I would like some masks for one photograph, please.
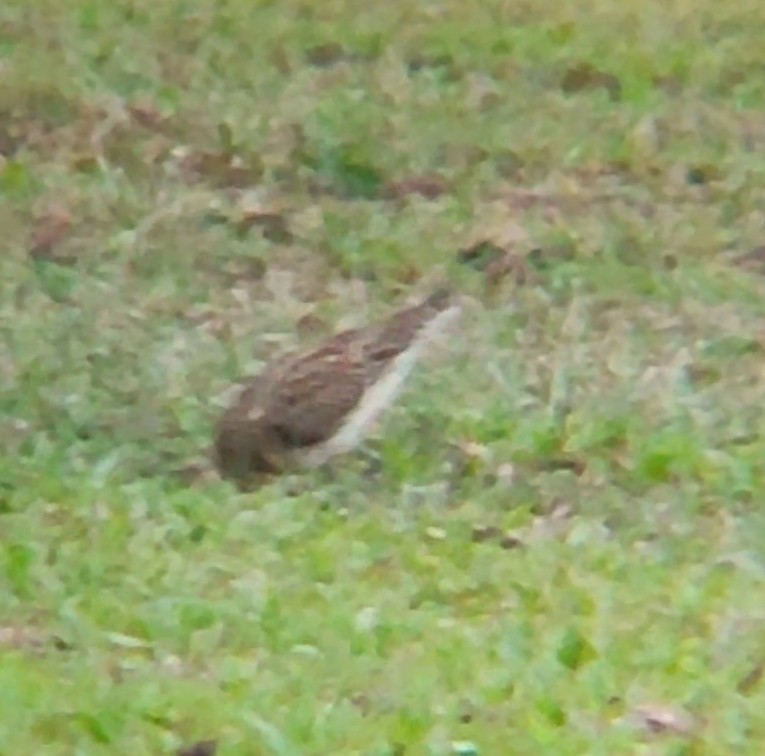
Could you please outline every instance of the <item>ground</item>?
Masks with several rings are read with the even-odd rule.
[[[571,3],[445,2],[196,2],[7,0],[0,11],[0,570],[0,751],[4,754],[363,754],[760,754],[765,737],[765,439],[765,228],[765,81],[756,0],[577,0]],[[385,315],[446,281],[464,297],[464,313],[455,332],[432,353],[365,450],[323,471],[281,479],[249,494],[191,468],[205,455],[222,396],[235,379],[287,348]]]

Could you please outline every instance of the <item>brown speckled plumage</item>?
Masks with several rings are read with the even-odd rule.
[[[273,474],[292,468],[319,466],[335,454],[350,450],[363,436],[372,422],[394,397],[425,343],[459,309],[448,291],[439,290],[418,305],[401,310],[379,325],[342,331],[308,354],[291,353],[272,362],[257,376],[250,380],[218,421],[215,432],[215,463],[221,475],[243,484],[264,474]]]

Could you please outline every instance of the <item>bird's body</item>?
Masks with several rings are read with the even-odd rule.
[[[447,291],[437,291],[420,304],[401,310],[380,324],[341,332],[307,354],[289,354],[272,362],[257,376],[250,380],[218,422],[215,435],[215,463],[221,475],[242,483],[263,474],[274,474],[292,469],[318,467],[334,456],[350,451],[361,442],[380,413],[394,401],[425,347],[458,313],[459,307]]]

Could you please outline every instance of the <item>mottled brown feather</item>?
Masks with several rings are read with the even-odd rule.
[[[288,354],[271,363],[243,389],[236,400],[223,414],[216,427],[215,456],[219,471],[225,476],[240,480],[254,474],[276,472],[286,466],[291,453],[318,445],[332,438],[364,396],[365,392],[376,383],[395,359],[409,348],[421,329],[452,302],[449,292],[437,291],[421,304],[398,312],[379,325],[363,329],[350,329],[339,333],[324,344],[306,354]]]

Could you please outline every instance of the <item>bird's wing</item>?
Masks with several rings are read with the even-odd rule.
[[[289,370],[282,371],[280,383],[272,384],[268,405],[268,424],[288,448],[301,448],[321,443],[331,438],[362,398],[366,387],[366,375],[361,352],[354,339],[342,334],[346,338],[337,340],[329,345],[293,362]]]
[[[409,348],[429,321],[440,311],[427,302],[398,312],[376,327],[370,330],[364,346],[364,360],[368,370],[368,375],[374,380],[398,357]]]

